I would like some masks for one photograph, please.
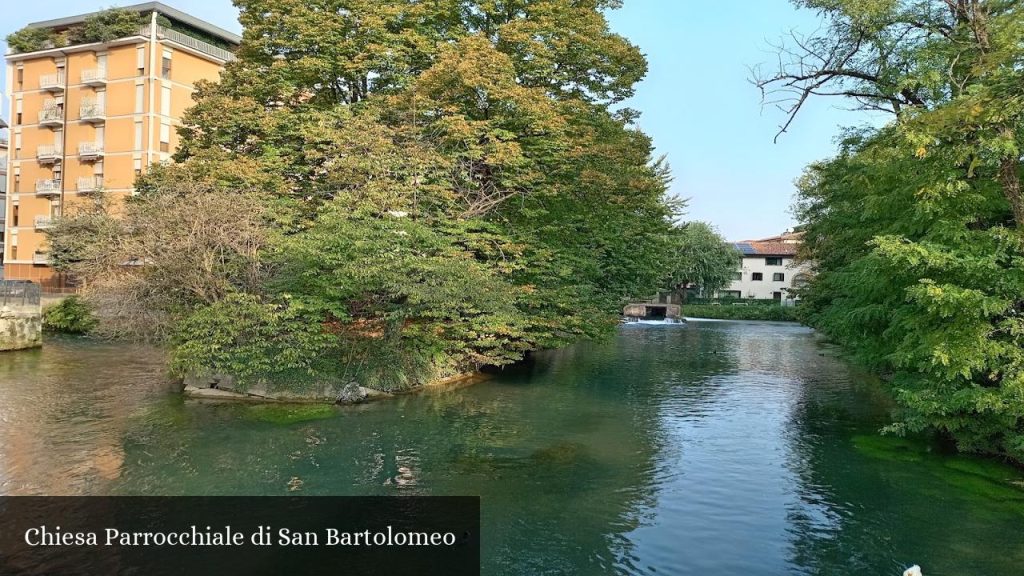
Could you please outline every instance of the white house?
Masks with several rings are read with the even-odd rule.
[[[809,280],[810,268],[806,263],[797,263],[795,259],[801,240],[802,233],[788,231],[779,236],[758,240],[750,240],[733,243],[742,255],[742,261],[733,281],[729,286],[718,293],[719,297],[729,297],[741,299],[773,299],[779,301],[796,298],[791,292],[792,288],[805,284]]]

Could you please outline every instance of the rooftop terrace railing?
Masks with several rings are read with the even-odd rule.
[[[222,60],[227,61],[231,61],[235,59],[235,55],[230,51],[164,26],[157,26],[157,31],[158,35],[175,42]],[[141,31],[141,35],[149,36],[149,26],[144,26]]]

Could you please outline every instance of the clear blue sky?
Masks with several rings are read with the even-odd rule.
[[[689,198],[689,218],[712,222],[731,241],[773,235],[794,224],[789,210],[793,197],[793,181],[809,162],[832,155],[839,127],[867,122],[865,113],[844,111],[840,101],[812,102],[777,145],[772,141],[783,114],[775,109],[761,109],[759,91],[748,82],[748,66],[773,61],[767,45],[793,28],[810,34],[819,27],[814,13],[795,9],[788,0],[626,0],[624,8],[610,14],[613,28],[639,45],[649,59],[649,73],[629,105],[642,111],[641,127],[653,137],[659,153],[667,155],[675,177],[672,193]],[[53,0],[37,3],[18,0],[0,32],[1,37],[29,22],[76,14],[107,6],[111,3],[82,0]],[[231,0],[164,0],[168,4],[234,32],[241,32]],[[119,5],[136,3],[126,0]]]

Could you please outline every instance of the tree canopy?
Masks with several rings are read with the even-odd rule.
[[[816,264],[816,278],[803,293],[805,318],[887,376],[901,404],[893,431],[936,431],[964,450],[993,453],[1024,462],[1024,363],[1021,316],[1024,306],[1024,207],[1020,189],[1024,63],[1024,8],[1017,2],[994,0],[830,0],[799,3],[819,11],[828,24],[827,33],[801,40],[784,51],[778,72],[758,79],[769,94],[789,93],[784,131],[807,97],[840,94],[868,108],[891,110],[895,117],[885,128],[850,131],[835,158],[812,165],[799,183],[798,216],[805,226],[805,256]]]
[[[672,236],[672,244],[669,268],[668,288],[682,291],[685,297],[687,287],[694,287],[707,297],[712,297],[718,291],[731,283],[741,261],[741,254],[709,224],[697,221],[677,227]]]
[[[177,372],[233,373],[243,383],[297,386],[324,381],[342,385],[351,380],[390,391],[482,366],[513,363],[530,351],[609,333],[628,299],[653,293],[663,280],[673,222],[681,205],[666,198],[668,167],[652,158],[651,140],[631,124],[636,113],[617,107],[647,70],[637,47],[610,31],[603,12],[617,3],[599,0],[441,1],[381,0],[237,0],[244,32],[237,60],[228,64],[219,83],[202,83],[181,127],[176,163],[143,176],[120,224],[103,215],[70,215],[52,230],[51,243],[62,248],[61,266],[84,280],[88,302],[129,302],[138,314],[100,315],[100,324],[123,334],[166,334]],[[157,247],[169,234],[182,250]],[[181,214],[157,223],[163,211],[181,209]],[[238,198],[236,216],[222,212]],[[243,227],[238,235],[225,234],[233,224]],[[173,238],[175,226],[191,239]],[[118,248],[101,255],[100,243]],[[198,270],[179,269],[194,261]]]

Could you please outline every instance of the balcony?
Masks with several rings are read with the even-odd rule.
[[[103,186],[103,176],[87,176],[77,178],[77,183],[76,190],[81,193],[90,192],[95,192],[101,190]]]
[[[57,73],[53,74],[41,75],[39,81],[40,89],[44,91],[53,92],[63,92],[65,88],[65,78],[63,73]]]
[[[94,161],[102,158],[104,154],[102,142],[83,142],[79,144],[78,149],[79,159],[82,161]]]
[[[52,164],[60,162],[62,159],[62,151],[60,147],[52,145],[42,145],[37,147],[37,161],[41,164]]]
[[[34,217],[34,227],[37,229],[47,229],[52,227],[53,223],[53,217],[46,215],[38,215]]]
[[[41,253],[37,252],[33,254],[33,264],[45,265],[49,263],[48,253]]]
[[[81,71],[81,82],[86,85],[96,87],[101,86],[105,86],[107,82],[107,74],[105,68],[97,68],[95,69],[89,69]]]
[[[173,29],[162,26],[157,26],[157,33],[159,37],[169,40],[214,57],[226,62],[235,60],[235,56],[231,51],[218,47],[206,42],[187,35]],[[150,36],[149,25],[142,28],[139,35],[146,36]]]
[[[104,105],[101,103],[93,101],[83,101],[83,102],[80,108],[80,119],[85,122],[94,123],[92,124],[103,123],[105,120],[105,114]]]
[[[64,124],[63,110],[54,105],[44,107],[39,113],[39,125],[46,127],[58,127]]]
[[[42,196],[52,196],[61,194],[61,181],[58,179],[37,179],[35,190],[37,195]]]

